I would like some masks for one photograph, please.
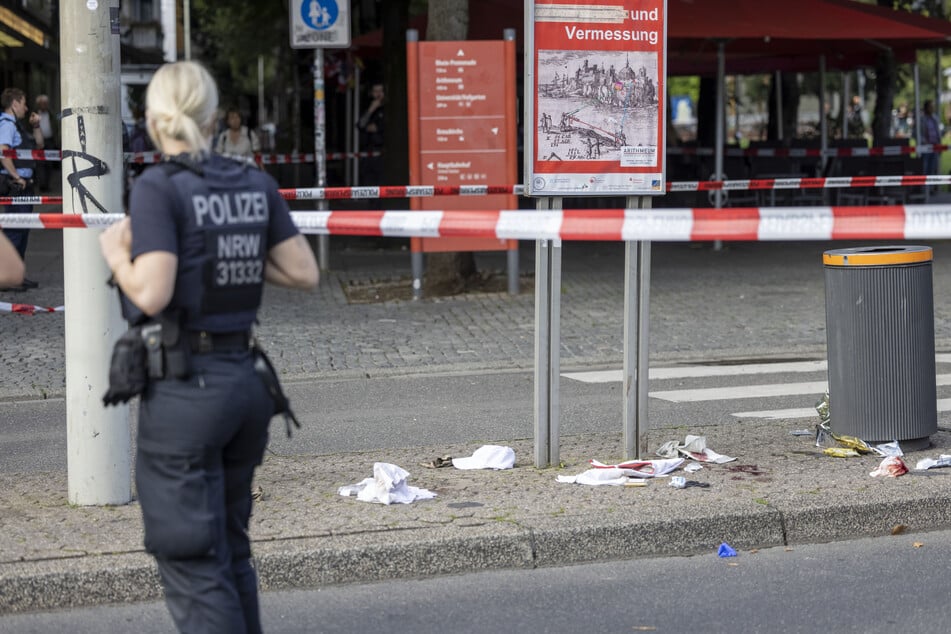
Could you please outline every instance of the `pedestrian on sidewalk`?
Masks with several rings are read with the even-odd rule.
[[[227,110],[225,119],[227,127],[216,137],[215,152],[230,156],[240,156],[253,159],[255,154],[261,151],[258,136],[245,125],[240,111],[235,106]]]
[[[262,358],[252,348],[251,328],[256,319],[265,280],[288,288],[313,289],[320,277],[312,250],[293,222],[273,177],[251,165],[210,152],[210,139],[218,102],[217,88],[210,74],[195,62],[179,62],[160,67],[147,88],[145,124],[164,161],[143,171],[131,193],[130,215],[101,234],[101,250],[124,297],[124,311],[130,322],[161,325],[163,369],[153,373],[140,397],[135,475],[137,492],[143,516],[145,549],[156,558],[169,612],[181,632],[224,633],[261,631],[256,574],[252,566],[248,533],[254,471],[262,460],[276,404],[255,365]]]
[[[30,114],[26,128],[20,122],[27,114],[28,110],[26,94],[18,88],[10,87],[0,93],[0,150],[23,150],[42,149],[44,141],[39,125],[39,116],[35,113]],[[0,159],[0,176],[7,176],[17,189],[16,196],[30,196],[34,194],[32,182],[34,161],[3,156]],[[15,248],[24,264],[29,234],[29,229],[4,229],[3,232]],[[0,291],[19,292],[38,287],[38,283],[25,277],[19,286],[2,288]],[[31,213],[33,205],[11,205],[6,208],[6,213]]]
[[[39,128],[43,137],[43,149],[51,150],[56,149],[54,123],[54,119],[49,109],[49,96],[40,93],[35,100],[35,111],[38,116]],[[35,177],[36,187],[39,192],[49,192],[52,173],[58,163],[50,161],[39,161],[36,165],[36,173]]]

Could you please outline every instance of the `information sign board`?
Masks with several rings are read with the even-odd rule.
[[[665,193],[665,114],[666,0],[574,0],[569,3],[556,0],[526,0],[526,86],[524,138],[527,194],[535,196],[594,195],[660,195]]]
[[[410,72],[410,143],[411,159],[410,180],[412,185],[494,185],[515,183],[517,176],[515,114],[514,41],[440,41],[434,42],[410,42],[409,64],[417,64]],[[413,209],[510,209],[518,207],[516,197],[510,194],[491,194],[486,196],[425,198],[413,198]],[[423,251],[461,251],[500,250],[517,246],[510,241],[479,238],[417,238],[413,243]]]

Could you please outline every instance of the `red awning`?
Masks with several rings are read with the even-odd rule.
[[[817,69],[819,56],[825,55],[828,69],[844,69],[873,65],[880,50],[892,49],[900,61],[913,61],[915,50],[951,46],[951,22],[848,0],[667,0],[668,22],[667,66],[670,74],[712,74],[716,72],[717,41],[725,41],[727,71],[731,73],[771,70],[807,71]],[[519,48],[523,42],[523,0],[481,0],[470,4],[469,39],[501,39],[504,28],[516,28]],[[356,37],[352,43],[359,53],[375,56],[382,53],[382,33],[376,31]],[[417,16],[411,22],[425,40],[426,16]]]

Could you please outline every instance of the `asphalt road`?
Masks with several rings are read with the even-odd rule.
[[[289,440],[279,419],[273,422],[270,449],[276,453],[310,455],[471,442],[502,442],[512,439],[533,437],[533,377],[531,372],[505,371],[360,379],[290,382],[285,386],[303,426]],[[667,377],[650,381],[650,428],[685,428],[687,433],[709,425],[743,423],[737,412],[804,410],[811,418],[787,419],[782,423],[792,427],[808,426],[817,420],[811,407],[821,395],[825,370],[736,374],[746,368],[758,369],[764,364],[730,364],[708,360],[701,364],[686,364],[652,371]],[[64,399],[0,402],[0,472],[58,471],[66,469],[66,411]],[[618,371],[576,370],[564,373],[560,385],[560,434],[567,435],[622,430],[622,383],[611,379]],[[797,391],[805,393],[751,397],[751,385],[779,386],[771,391]],[[816,361],[792,361],[807,368]]]
[[[272,633],[320,632],[324,633],[409,632],[416,634],[507,632],[685,632],[855,633],[936,632],[951,629],[946,577],[951,555],[951,530],[739,553],[736,558],[720,558],[714,553],[690,557],[670,557],[529,570],[492,571],[422,580],[404,580],[262,594],[263,629]],[[30,614],[0,616],[0,631],[21,634],[62,631],[103,634],[134,631],[143,634],[173,631],[173,626],[162,602]]]

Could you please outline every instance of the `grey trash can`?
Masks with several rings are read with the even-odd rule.
[[[832,431],[838,435],[851,435],[870,442],[900,441],[902,448],[912,450],[927,447],[937,428],[933,293],[932,280],[932,248],[920,246],[884,246],[833,250],[824,252],[828,369]]]

